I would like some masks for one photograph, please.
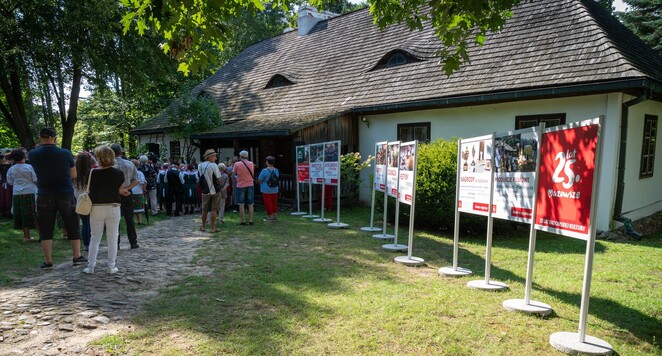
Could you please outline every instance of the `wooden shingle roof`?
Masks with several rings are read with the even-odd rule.
[[[411,32],[398,24],[379,31],[367,9],[358,11],[318,23],[309,35],[301,36],[295,31],[286,33],[250,46],[195,89],[210,94],[219,104],[225,125],[195,137],[254,135],[291,132],[328,118],[359,109],[470,95],[524,91],[539,88],[553,88],[592,83],[603,83],[644,77],[662,83],[662,58],[592,0],[536,0],[517,6],[502,32],[489,35],[484,46],[472,45],[469,50],[471,61],[450,77],[446,77],[433,53],[442,46],[431,28]],[[385,54],[397,49],[406,51],[421,61],[395,67],[371,70]],[[277,73],[295,84],[286,86],[264,89],[268,82]],[[158,118],[138,128],[137,132],[168,126],[163,118]]]

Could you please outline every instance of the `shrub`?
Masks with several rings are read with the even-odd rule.
[[[371,162],[374,158],[373,156],[369,155],[365,161],[361,162],[362,158],[360,152],[351,152],[340,156],[341,172],[342,195],[347,197],[350,201],[358,198],[359,189],[361,182],[360,171],[371,166]]]
[[[417,227],[439,229],[452,229],[454,222],[457,164],[457,139],[442,140],[438,139],[430,143],[419,145],[416,190],[416,210],[415,223]]]

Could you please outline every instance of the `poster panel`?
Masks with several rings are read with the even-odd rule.
[[[297,175],[297,179],[298,183],[307,183],[310,181],[309,164],[309,145],[305,145],[301,146],[296,146],[296,153]]]
[[[487,135],[473,138],[464,139],[460,141],[461,153],[460,167],[458,167],[460,174],[459,188],[458,211],[487,216],[489,212],[491,176],[492,165],[491,161],[492,155],[492,149],[493,135]]]
[[[324,184],[324,143],[321,144],[311,144],[309,148],[309,171],[310,179],[313,184]]]
[[[493,206],[495,210],[492,216],[496,218],[527,223],[531,223],[535,189],[536,159],[538,154],[539,126],[520,130],[496,134],[495,138],[494,157],[491,168],[495,169]],[[486,161],[486,169],[489,170],[490,161]]]
[[[386,192],[386,178],[387,156],[387,140],[382,142],[377,142],[375,145],[375,162],[374,177],[373,186],[376,191]]]
[[[596,152],[599,129],[598,118],[580,123],[554,127],[545,130],[542,138],[540,172],[538,187],[537,209],[534,228],[580,239],[587,240],[590,234],[589,227],[591,216],[591,198],[593,189]]]
[[[340,141],[332,141],[324,143],[324,180],[326,185],[330,185],[337,186],[339,182],[340,174],[340,153]]]
[[[400,141],[396,141],[392,142],[388,142],[387,149],[387,195],[397,198],[398,194],[398,171],[399,155]]]
[[[413,196],[415,187],[415,171],[417,156],[417,141],[412,141],[408,142],[405,142],[400,145],[399,176],[399,201],[408,205],[412,205]]]

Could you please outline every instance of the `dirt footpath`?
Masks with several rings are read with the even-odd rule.
[[[59,355],[63,354],[102,355],[106,351],[101,347],[88,347],[89,342],[133,327],[128,320],[141,309],[146,300],[157,295],[159,289],[173,283],[182,276],[209,273],[205,267],[191,264],[191,259],[204,240],[211,238],[211,234],[198,232],[192,216],[184,216],[171,218],[146,227],[138,231],[139,249],[130,249],[126,236],[121,237],[122,245],[117,258],[118,274],[107,274],[106,262],[107,258],[106,239],[102,240],[96,271],[92,276],[82,272],[83,266],[73,266],[70,262],[55,266],[51,271],[38,271],[39,275],[26,279],[16,286],[0,290],[0,355]]]

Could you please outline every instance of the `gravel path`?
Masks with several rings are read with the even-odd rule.
[[[208,270],[203,266],[191,264],[191,259],[204,240],[211,238],[210,234],[197,231],[196,224],[191,216],[172,218],[144,228],[138,231],[139,249],[130,250],[126,236],[121,237],[122,245],[117,258],[119,273],[111,275],[106,270],[106,239],[102,240],[95,274],[87,275],[82,272],[83,266],[72,266],[71,262],[58,265],[50,271],[43,271],[39,275],[25,279],[19,285],[0,290],[0,355],[60,355],[64,354],[103,355],[106,351],[101,347],[87,346],[92,341],[133,327],[129,317],[139,312],[148,298],[156,296],[159,289],[173,283],[183,275],[207,274]]]

